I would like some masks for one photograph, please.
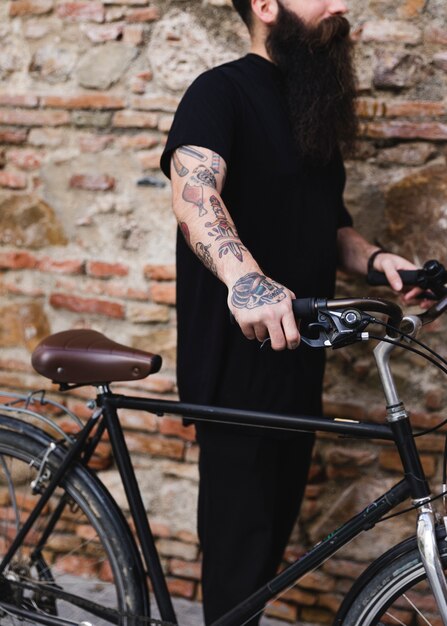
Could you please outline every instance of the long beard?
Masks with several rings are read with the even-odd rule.
[[[279,12],[277,21],[270,31],[266,44],[270,56],[279,69],[282,76],[290,121],[296,147],[300,156],[314,163],[327,163],[339,147],[347,152],[353,149],[358,127],[355,105],[356,83],[353,61],[353,45],[349,36],[350,28],[349,22],[343,16],[335,16],[324,20],[316,27],[309,27],[302,20],[279,4]]]

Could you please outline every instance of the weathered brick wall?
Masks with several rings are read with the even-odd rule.
[[[95,0],[67,2],[59,0],[0,0],[0,385],[9,389],[52,388],[33,374],[29,362],[30,351],[45,334],[73,327],[92,327],[126,343],[163,354],[164,370],[141,383],[118,387],[145,395],[175,397],[174,220],[170,211],[169,188],[156,167],[178,100],[189,82],[204,69],[242,54],[248,45],[244,29],[231,11],[229,0],[158,0]],[[356,158],[347,163],[349,180],[345,198],[361,232],[420,262],[435,255],[446,262],[447,192],[446,142],[447,136],[447,42],[445,0],[357,0],[350,8],[357,44],[362,134]],[[123,421],[173,591],[188,598],[198,597],[199,559],[195,529],[196,468],[197,450],[191,429],[184,429],[177,419],[124,412]],[[287,557],[302,551],[398,478],[399,461],[391,447],[325,437],[318,444],[300,527],[296,532]],[[393,541],[413,531],[413,516],[374,532],[371,539],[355,542],[278,602],[271,612],[288,619],[329,624],[339,600],[367,562]],[[369,348],[361,344],[332,354],[326,379],[326,414],[382,422],[383,406]],[[401,359],[396,369],[402,392],[414,411],[414,425],[425,428],[440,419],[447,400],[441,378],[414,355]],[[442,436],[434,433],[420,443],[429,477],[439,479]],[[99,464],[102,477],[122,501],[106,448]],[[339,294],[366,294],[365,284],[340,275]],[[63,401],[84,416],[89,390],[81,390]],[[427,337],[446,357],[445,324],[432,328]],[[144,177],[146,186],[136,185]]]

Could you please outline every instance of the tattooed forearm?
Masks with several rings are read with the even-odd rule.
[[[195,205],[199,210],[199,217],[204,215],[208,212],[204,205],[203,190],[203,186],[191,185],[187,182],[183,189],[182,196],[183,200],[187,202]]]
[[[180,222],[179,225],[181,231],[186,242],[191,249],[192,247],[190,233],[188,226],[185,222]]]
[[[198,150],[190,146],[182,146],[177,150],[180,152],[184,154],[199,160],[203,162],[207,160],[207,156]]]
[[[220,243],[219,250],[219,257],[226,255],[230,252],[241,262],[243,261],[243,252],[247,250],[240,241],[236,228],[228,219],[217,197],[211,195],[210,201],[216,220],[212,222],[205,223],[206,227],[212,229],[207,233]]]
[[[196,244],[196,253],[198,257],[207,268],[216,276],[218,276],[218,271],[213,259],[209,251],[211,244],[206,245],[201,242]]]
[[[211,170],[206,167],[200,164],[193,172],[194,176],[191,177],[191,181],[204,184],[215,189],[217,188],[217,183],[216,178]]]
[[[238,280],[234,285],[232,291],[231,301],[234,307],[251,309],[268,304],[275,304],[286,298],[285,288],[281,285],[261,274],[256,272],[252,272],[245,275]]]
[[[176,152],[174,152],[173,155],[173,163],[176,171],[179,176],[182,177],[186,176],[189,172],[189,171],[181,162]]]

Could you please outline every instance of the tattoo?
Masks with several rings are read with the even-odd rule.
[[[193,170],[194,175],[191,179],[191,181],[204,184],[215,189],[217,188],[217,182],[213,172],[203,165],[199,165],[199,166]]]
[[[207,160],[207,156],[194,148],[190,146],[182,146],[177,150],[180,152],[201,161],[205,161]]]
[[[196,246],[196,253],[198,257],[207,268],[216,276],[218,275],[217,268],[211,255],[209,251],[211,244],[205,245],[200,241]]]
[[[218,174],[220,170],[220,164],[221,160],[220,155],[214,152],[212,154],[212,171],[216,174]]]
[[[193,186],[186,183],[182,193],[182,197],[186,202],[194,204],[199,210],[199,217],[204,215],[208,212],[204,205],[203,194],[203,186]]]
[[[231,252],[240,262],[244,261],[242,252],[247,250],[240,241],[236,228],[228,219],[225,214],[219,201],[216,196],[210,196],[210,202],[216,218],[215,222],[206,222],[205,226],[212,229],[208,234],[217,241],[222,241],[219,247],[219,258]]]
[[[189,173],[189,171],[181,162],[176,152],[176,150],[173,154],[173,162],[175,169],[177,173],[180,177],[183,177]]]
[[[185,240],[189,247],[191,247],[191,243],[190,232],[188,226],[185,222],[180,222],[179,226]]]
[[[263,275],[256,272],[246,274],[233,285],[231,303],[237,308],[245,308],[250,309],[265,305],[275,304],[286,298],[284,287],[275,282]]]

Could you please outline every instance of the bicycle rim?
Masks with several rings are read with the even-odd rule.
[[[443,626],[435,601],[428,583],[418,550],[414,549],[387,564],[368,582],[353,602],[343,621],[343,626]],[[447,570],[447,547],[444,546],[446,540],[442,540],[438,543],[444,569]]]
[[[107,494],[84,470],[72,471],[55,492],[0,579],[0,625],[11,626],[51,622],[103,626],[113,623],[125,626],[133,626],[138,623],[132,616],[148,617],[147,595],[141,563],[127,527],[115,510],[111,509]],[[32,483],[38,476],[47,448],[40,443],[11,431],[0,430],[0,558],[4,556],[17,532],[40,496],[33,493]],[[58,463],[57,459],[49,455],[41,483],[44,487]],[[39,554],[32,555],[51,519],[54,526]],[[54,521],[54,512],[63,505],[63,509]],[[23,611],[32,613],[31,617],[17,616]]]

